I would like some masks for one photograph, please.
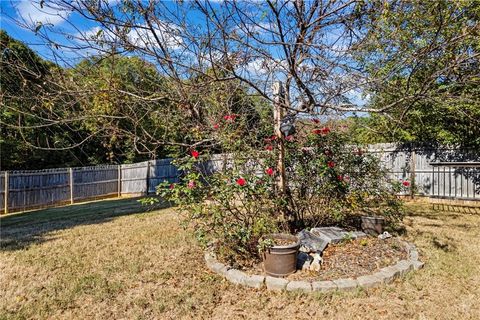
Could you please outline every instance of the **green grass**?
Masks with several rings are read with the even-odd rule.
[[[140,212],[143,208],[133,199],[121,200],[108,200],[1,217],[0,286],[0,319],[186,319],[199,318],[234,319],[238,318],[259,319],[385,319],[480,319],[480,268],[480,215],[457,212],[433,212],[429,204],[413,203],[408,205],[410,214],[404,219],[407,230],[406,239],[416,243],[426,264],[424,269],[384,287],[347,293],[319,294],[278,293],[235,286],[207,270],[204,265],[202,251],[196,244],[190,232],[183,229],[176,213],[170,208],[149,212]]]

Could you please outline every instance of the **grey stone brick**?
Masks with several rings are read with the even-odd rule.
[[[311,292],[312,290],[312,286],[310,282],[304,281],[291,281],[287,284],[286,289],[288,291],[292,291]]]
[[[245,285],[251,287],[259,289],[263,287],[264,285],[265,280],[265,276],[257,275],[252,275],[248,276],[247,274],[245,281]]]
[[[333,281],[337,286],[338,290],[345,291],[351,290],[355,289],[358,285],[358,283],[356,280],[349,278],[344,278],[346,279],[341,279],[333,280]]]
[[[337,290],[337,285],[332,281],[314,281],[316,282],[312,282],[312,289],[313,291],[326,292],[333,291]]]
[[[212,271],[220,275],[226,276],[227,271],[229,270],[228,266],[218,262],[215,262],[211,263],[207,263],[207,267]]]
[[[413,268],[414,270],[418,270],[424,267],[424,263],[420,261],[414,261],[413,264]]]
[[[411,250],[410,251],[409,256],[410,260],[414,261],[418,261],[419,257],[418,251],[415,249]]]
[[[246,274],[238,270],[234,269],[231,269],[227,271],[225,275],[228,280],[233,283],[237,284],[241,284],[241,285],[245,284],[245,283],[247,276]]]
[[[383,278],[383,283],[390,283],[400,276],[400,272],[398,269],[391,267],[385,267],[387,268],[383,268],[378,272],[373,275],[376,276]]]
[[[285,290],[287,285],[289,282],[288,280],[281,278],[277,278],[269,276],[266,276],[265,281],[268,290]]]
[[[395,267],[400,272],[400,276],[403,276],[413,269],[413,265],[411,261],[407,260],[402,260],[398,262],[397,263],[397,264],[392,267]]]
[[[361,276],[356,279],[359,285],[360,286],[366,288],[370,288],[378,286],[382,284],[383,283],[383,279],[375,275],[369,275],[365,276]]]

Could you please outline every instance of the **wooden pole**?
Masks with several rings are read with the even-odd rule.
[[[285,152],[284,141],[282,133],[280,129],[281,123],[284,116],[284,110],[283,106],[284,100],[284,95],[285,95],[282,82],[279,81],[274,83],[273,87],[274,101],[274,130],[278,141],[279,153],[277,163],[278,178],[277,183],[278,190],[280,194],[284,195],[286,192],[286,186],[285,163]]]
[[[117,188],[117,197],[121,197],[121,178],[122,174],[121,170],[121,166],[120,164],[116,167],[118,168],[117,179],[118,177]]]
[[[73,204],[74,202],[73,184],[73,170],[70,166],[69,171],[69,176],[70,192],[70,204]]]
[[[9,186],[9,182],[8,171],[5,171],[4,176],[4,213],[7,214],[8,212],[8,200]]]

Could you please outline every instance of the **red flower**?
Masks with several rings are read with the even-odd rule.
[[[267,168],[265,172],[269,175],[272,176],[274,175],[274,169],[269,167],[270,168]]]
[[[311,121],[316,124],[320,123],[320,120],[316,118],[312,118]]]
[[[246,184],[246,180],[243,178],[238,178],[236,181],[236,183],[240,186],[244,186]]]
[[[196,159],[198,158],[199,154],[199,152],[195,150],[192,150],[191,152],[191,156],[195,158]]]
[[[316,129],[312,130],[312,133],[316,134],[325,135],[326,135],[331,132],[330,128],[326,127],[325,127],[321,129]]]
[[[187,185],[188,188],[191,189],[195,188],[195,181],[192,180],[191,179]]]
[[[327,164],[328,167],[331,168],[335,167],[335,163],[332,161],[328,161]]]
[[[224,120],[227,122],[234,122],[236,118],[239,115],[235,114],[229,114],[231,115],[226,115],[224,116]]]
[[[344,179],[345,178],[341,175],[338,175],[337,178],[338,181],[343,181]]]
[[[271,145],[267,145],[265,148],[265,150],[270,151],[274,150],[273,149],[273,146]]]
[[[220,129],[218,128],[220,127],[219,124],[214,124],[213,127],[214,130]]]
[[[406,181],[404,181],[402,182],[403,186],[407,187],[410,186],[410,182]]]
[[[286,135],[285,140],[290,142],[293,141],[293,136],[291,135],[288,136],[287,137]]]
[[[173,182],[171,185],[170,183],[169,189],[174,189],[175,188],[175,184]]]

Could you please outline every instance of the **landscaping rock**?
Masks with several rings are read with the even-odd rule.
[[[358,283],[356,280],[349,278],[345,279],[341,279],[333,280],[333,281],[336,285],[338,290],[342,291],[346,291],[355,289],[358,285]]]
[[[212,253],[206,253],[204,257],[206,262],[207,267],[213,272],[225,276],[229,268],[225,265],[217,261]]]
[[[356,279],[360,287],[370,288],[378,286],[382,284],[383,283],[383,279],[377,276],[373,275],[369,275],[365,276],[361,276]]]
[[[299,252],[297,256],[297,269],[304,271],[309,270],[313,259],[310,255],[304,252]]]
[[[246,282],[246,278],[247,278],[246,274],[238,270],[234,269],[231,269],[227,271],[225,275],[228,280],[233,283],[238,284],[245,284]]]
[[[218,262],[213,262],[215,263],[207,264],[207,265],[210,270],[218,274],[223,275],[225,276],[227,273],[229,269],[228,267],[223,264]]]
[[[338,227],[322,227],[318,228],[313,228],[311,229],[311,233],[327,242],[328,243],[337,243],[342,241],[345,237],[346,232],[342,229]]]
[[[422,268],[423,268],[424,264],[423,262],[419,261],[414,261],[413,264],[413,268],[414,270],[418,270]]]
[[[313,252],[319,252],[321,253],[327,246],[329,242],[324,239],[319,237],[308,231],[304,229],[304,230],[300,231],[297,235],[300,241],[300,251],[308,253]]]
[[[311,292],[312,290],[312,286],[310,282],[304,281],[291,281],[287,284],[286,289],[288,291],[292,291]]]
[[[378,235],[378,239],[384,240],[392,237],[392,235],[388,232],[386,231],[382,233],[383,234]]]
[[[251,287],[255,288],[260,289],[264,286],[265,280],[265,276],[257,275],[249,275],[251,276],[247,276],[245,280],[245,285]]]
[[[410,260],[414,261],[418,261],[419,257],[418,251],[417,251],[415,247],[413,247],[409,252],[409,256]]]
[[[312,290],[314,291],[327,292],[332,291],[337,289],[337,285],[332,281],[314,281],[316,282],[312,282]]]
[[[400,276],[404,276],[407,273],[412,269],[413,269],[413,265],[411,261],[406,260],[402,260],[392,267],[396,268],[400,272]]]
[[[266,276],[265,278],[265,282],[268,290],[285,290],[287,285],[289,282],[289,281],[285,279],[272,277],[270,276]]]
[[[366,237],[368,235],[361,231],[357,231],[349,232],[341,228],[337,227],[321,227],[319,228],[312,228],[311,233],[315,236],[322,239],[328,243],[334,243],[332,244],[338,243],[346,239],[356,239]]]
[[[393,282],[400,274],[399,270],[398,270],[395,268],[389,267],[385,267],[387,268],[383,268],[378,272],[373,275],[379,277],[384,280],[382,282],[387,284]]]

